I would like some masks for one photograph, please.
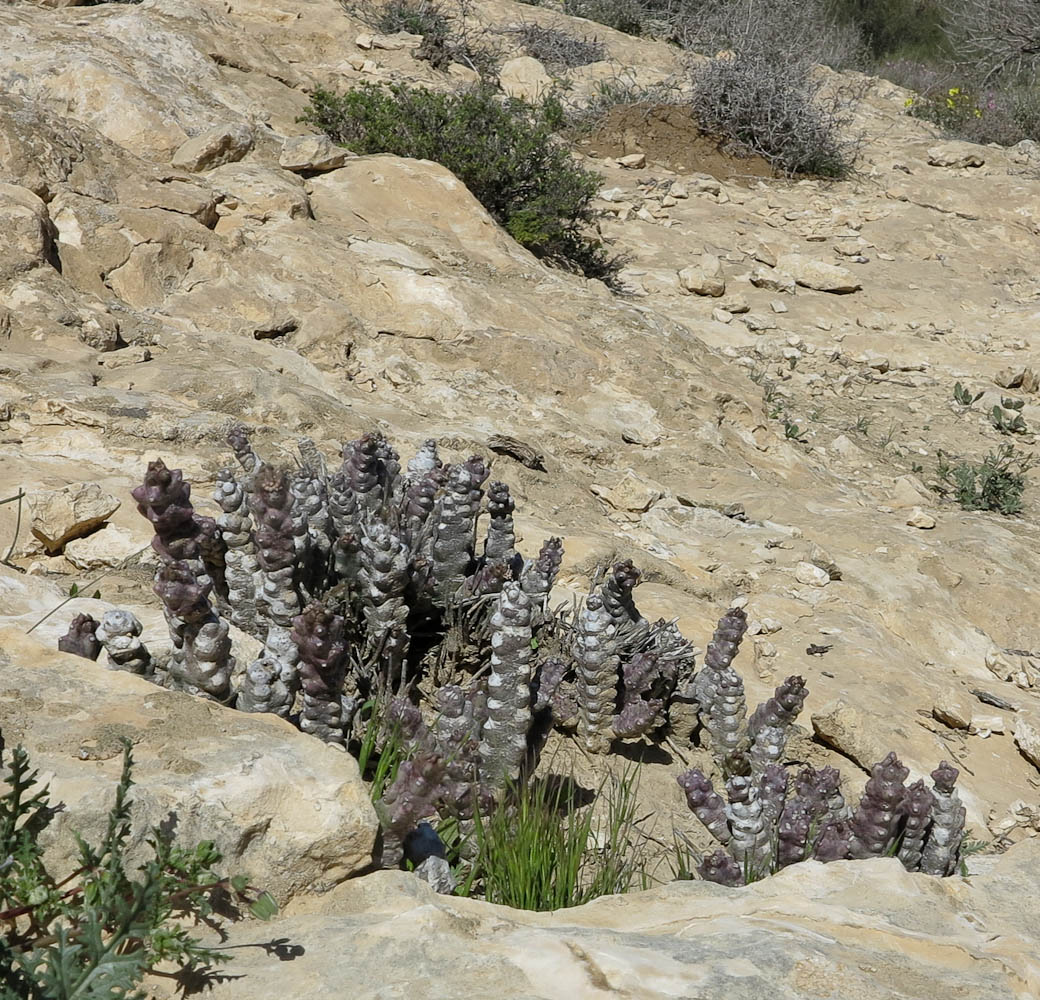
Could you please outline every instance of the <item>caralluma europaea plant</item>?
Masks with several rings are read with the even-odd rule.
[[[572,736],[584,754],[605,754],[624,740],[674,740],[711,749],[715,769],[688,772],[680,779],[691,807],[726,851],[704,861],[701,874],[727,882],[765,873],[808,856],[828,860],[896,852],[910,866],[942,874],[955,865],[964,821],[947,769],[931,790],[901,784],[898,761],[887,761],[875,795],[848,811],[833,770],[787,773],[785,743],[807,695],[803,679],[791,676],[749,717],[741,678],[731,666],[747,626],[744,612],[734,609],[723,617],[698,672],[691,646],[671,621],[648,621],[635,602],[641,572],[627,559],[600,570],[584,600],[554,608],[548,601],[564,557],[560,538],[549,538],[527,558],[517,551],[513,496],[481,456],[446,464],[430,439],[405,463],[382,433],[369,433],[345,445],[335,464],[307,439],[300,441],[295,469],[280,468],[258,455],[243,428],[235,427],[227,437],[238,465],[219,471],[214,496],[221,513],[214,519],[197,514],[181,472],[154,461],[133,496],[155,529],[155,592],[163,603],[173,648],[142,643],[140,623],[128,612],[108,612],[101,623],[78,615],[60,645],[92,659],[106,649],[108,665],[246,711],[276,713],[310,734],[358,755],[368,778],[377,778],[384,864],[411,863],[436,885],[450,885],[443,849],[430,823],[450,823],[466,834],[525,784],[552,727]],[[251,636],[255,648],[237,662],[231,653],[231,625]]]
[[[704,771],[693,767],[677,778],[690,808],[721,848],[703,859],[697,869],[703,878],[727,885],[741,885],[808,858],[825,862],[896,855],[908,870],[944,876],[957,871],[966,815],[954,787],[959,772],[945,761],[933,772],[930,790],[922,779],[906,786],[909,771],[892,752],[874,767],[858,805],[851,809],[842,795],[840,775],[834,768],[805,766],[793,773],[784,767],[786,740],[808,694],[803,678],[789,677],[748,717],[742,679],[731,666],[746,630],[746,616],[742,609],[732,609],[721,619],[693,685],[699,715],[701,743],[710,749],[725,795],[720,794]]]

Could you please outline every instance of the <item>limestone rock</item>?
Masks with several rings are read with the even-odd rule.
[[[887,504],[894,508],[900,509],[917,507],[928,502],[928,491],[916,476],[910,475],[898,476],[894,481],[892,489],[887,498]]]
[[[618,157],[617,161],[620,166],[627,169],[642,169],[646,164],[646,157],[644,153],[640,152],[636,152]]]
[[[253,145],[254,138],[252,129],[246,124],[222,124],[213,127],[190,139],[179,147],[172,157],[174,167],[192,172],[207,170],[223,164],[239,160],[249,152]]]
[[[526,1000],[622,996],[638,1000],[763,1000],[803,1000],[830,995],[859,1000],[947,1000],[955,996],[1025,1000],[1040,975],[1032,908],[1024,903],[1040,894],[1040,840],[1026,840],[996,859],[992,867],[969,879],[936,879],[906,872],[896,858],[832,863],[805,862],[743,888],[729,889],[702,881],[678,881],[635,894],[604,897],[584,906],[547,913],[513,910],[470,899],[440,895],[408,872],[380,872],[351,881],[316,900],[294,905],[294,912],[261,927],[248,923],[232,926],[230,975],[208,992],[212,1000],[268,1000],[304,996],[312,1000],[339,1000],[347,981],[356,1000],[393,996],[490,1000],[504,996]],[[257,941],[258,935],[286,940],[304,950],[288,962],[267,948],[233,946]]]
[[[7,279],[48,263],[48,258],[52,253],[52,228],[46,204],[29,189],[8,183],[0,183],[0,230],[3,234],[2,254],[0,254],[0,281]]]
[[[973,705],[972,701],[958,690],[948,689],[940,693],[933,704],[932,713],[936,719],[952,728],[966,730],[971,726]]]
[[[1023,717],[1019,717],[1016,721],[1014,732],[1014,741],[1020,752],[1031,764],[1040,769],[1040,727]]]
[[[542,63],[530,56],[521,56],[506,61],[500,68],[498,76],[499,85],[504,93],[509,97],[521,99],[530,103],[536,103],[553,89],[553,82]]]
[[[789,274],[776,268],[758,267],[751,272],[749,280],[754,286],[772,291],[794,294],[796,286],[795,279]]]
[[[224,194],[226,207],[235,210],[248,218],[263,222],[278,218],[285,219],[307,218],[311,213],[308,198],[302,182],[295,174],[285,170],[278,170],[255,164],[227,164],[211,171],[207,178],[212,186]]]
[[[827,571],[809,562],[798,562],[795,571],[795,579],[800,583],[810,586],[822,588],[831,582],[831,578]]]
[[[112,524],[107,524],[85,537],[71,539],[64,546],[63,553],[70,563],[82,570],[89,571],[98,569],[118,567],[127,559],[147,546],[149,541],[136,538],[128,531]]]
[[[611,488],[595,486],[591,487],[595,494],[602,497],[606,502],[619,511],[640,512],[646,511],[663,495],[660,489],[629,472],[617,485]]]
[[[67,804],[47,834],[48,850],[57,870],[73,870],[77,854],[72,829],[94,842],[101,837],[119,773],[122,737],[134,741],[134,818],[130,859],[141,857],[150,828],[176,816],[176,832],[182,843],[212,839],[224,855],[226,868],[247,874],[253,884],[268,888],[281,903],[301,891],[321,891],[370,864],[378,824],[354,758],[299,731],[275,716],[245,714],[183,693],[167,691],[139,677],[67,654],[51,653],[17,628],[0,627],[0,663],[6,686],[0,697],[6,741],[24,743],[40,772],[51,776],[52,799]]]
[[[936,518],[931,514],[919,507],[913,507],[907,515],[906,522],[908,526],[924,530],[934,529],[937,523]]]
[[[853,760],[866,771],[885,757],[888,751],[874,735],[874,727],[857,708],[839,699],[825,705],[811,716],[814,733],[819,740]]]
[[[721,261],[713,255],[705,254],[698,265],[684,267],[678,273],[681,288],[688,292],[703,296],[720,297],[725,294],[726,286],[725,280],[722,274]]]
[[[41,541],[50,555],[58,553],[69,540],[89,534],[105,522],[120,506],[120,500],[103,491],[96,483],[70,484],[59,490],[30,492],[26,498],[32,534]]]
[[[1013,651],[1004,650],[993,646],[985,655],[985,665],[997,678],[1013,683],[1021,689],[1025,690],[1035,687],[1040,687],[1040,665],[1032,656]]]
[[[977,168],[983,166],[985,161],[979,146],[969,142],[951,141],[931,147],[927,153],[927,162],[933,166],[953,168]]]
[[[287,138],[283,144],[279,157],[280,166],[295,173],[317,173],[336,169],[342,166],[352,154],[346,149],[333,143],[326,135],[304,135]]]
[[[776,270],[789,274],[797,284],[815,290],[841,294],[851,293],[862,289],[862,284],[854,278],[847,268],[813,259],[799,254],[786,254],[777,259]]]

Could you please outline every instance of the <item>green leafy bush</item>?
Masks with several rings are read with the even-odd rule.
[[[277,910],[267,893],[254,899],[243,878],[222,878],[212,871],[222,858],[211,841],[203,841],[188,850],[174,845],[170,836],[156,828],[148,842],[155,855],[141,867],[137,880],[126,869],[125,853],[130,830],[131,750],[125,746],[122,774],[102,842],[94,848],[77,835],[81,864],[61,880],[47,872],[39,837],[59,809],[50,805],[48,787],[39,787],[25,750],[19,746],[12,752],[5,781],[9,789],[0,799],[0,923],[5,927],[0,943],[0,997],[7,1000],[105,1000],[142,996],[135,988],[158,963],[174,962],[189,971],[228,961],[229,957],[199,943],[177,919],[185,915],[212,919],[214,893],[230,891],[238,901],[250,902],[255,915],[265,919]]]
[[[574,164],[565,148],[554,139],[553,129],[558,119],[559,104],[550,101],[537,109],[517,101],[501,102],[489,88],[480,86],[460,93],[441,93],[399,85],[387,89],[366,85],[341,95],[320,88],[311,96],[311,105],[303,119],[357,153],[390,153],[400,156],[434,160],[452,171],[505,229],[532,253],[548,262],[591,277],[611,281],[620,266],[588,232],[594,214],[590,203],[598,188],[598,177]]]
[[[1032,457],[1017,454],[1013,445],[1006,444],[986,456],[982,463],[960,462],[952,466],[946,457],[940,454],[937,472],[941,491],[952,494],[963,509],[992,511],[1006,515],[1018,514],[1022,508],[1022,498],[1026,485],[1025,474],[1032,465]]]

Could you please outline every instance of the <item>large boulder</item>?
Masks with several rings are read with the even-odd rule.
[[[390,997],[551,1000],[574,997],[599,998],[730,1000],[813,1000],[829,996],[860,1000],[944,1000],[956,996],[1017,1000],[1038,995],[1040,972],[1030,900],[1040,891],[1040,841],[1029,841],[1012,848],[987,875],[943,879],[906,872],[896,859],[798,865],[745,888],[728,889],[703,881],[676,882],[649,891],[602,898],[582,907],[549,913],[518,911],[462,898],[438,896],[416,878],[403,872],[381,872],[349,883],[268,926],[241,925],[232,932],[232,944],[282,938],[291,962],[258,947],[236,949],[230,977],[211,992],[211,1000],[274,1000],[288,995],[323,1000],[343,997],[346,982],[353,1000]]]
[[[224,871],[244,874],[283,902],[298,893],[323,891],[370,865],[378,822],[353,758],[270,715],[248,715],[190,695],[168,691],[141,678],[80,657],[50,652],[18,628],[0,627],[0,730],[7,745],[25,744],[33,764],[50,783],[52,801],[66,804],[46,833],[49,859],[59,876],[76,868],[75,830],[95,844],[102,834],[120,773],[123,739],[132,741],[134,758],[132,858],[146,856],[145,839],[157,824],[172,824],[182,844],[212,839],[224,855]]]

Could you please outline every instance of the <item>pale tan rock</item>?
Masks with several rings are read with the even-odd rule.
[[[1014,741],[1020,752],[1030,763],[1040,770],[1040,728],[1032,721],[1020,716],[1016,720],[1014,731]]]
[[[237,163],[221,166],[208,173],[207,179],[214,189],[224,193],[226,207],[251,219],[264,222],[274,219],[293,219],[310,217],[311,212],[307,194],[302,181],[293,173],[256,164]]]
[[[86,535],[104,523],[122,505],[118,499],[105,492],[95,483],[78,483],[56,490],[30,492],[26,498],[31,530],[34,536],[40,540],[50,554],[57,554],[69,540]]]
[[[955,168],[977,168],[984,165],[985,159],[979,146],[969,142],[951,141],[934,146],[928,149],[927,162],[933,166]]]
[[[709,254],[704,254],[697,265],[692,265],[681,269],[678,273],[681,288],[688,292],[702,296],[719,297],[725,294],[726,283],[722,273],[721,262],[716,256]]]
[[[718,307],[727,311],[732,314],[742,314],[747,313],[750,309],[750,305],[746,299],[741,295],[728,295],[722,298],[718,303]]]
[[[752,271],[749,280],[754,286],[772,291],[794,294],[796,286],[794,278],[790,275],[781,270],[774,268],[758,267]]]
[[[346,149],[333,143],[326,135],[304,135],[290,137],[285,140],[279,155],[279,165],[295,173],[316,173],[336,169],[342,166],[352,154]]]
[[[143,550],[150,543],[132,535],[128,530],[106,523],[98,530],[85,537],[71,539],[64,545],[63,552],[68,561],[79,569],[87,571],[121,566],[134,555]]]
[[[628,472],[616,486],[610,488],[593,486],[593,492],[619,511],[642,512],[648,510],[663,494],[659,488]]]
[[[0,183],[0,230],[3,234],[3,251],[0,257],[0,281],[48,264],[48,257],[52,252],[51,227],[46,204],[35,194],[26,188],[6,183]]]
[[[981,712],[977,711],[972,714],[969,727],[969,732],[982,738],[986,738],[992,734],[1003,734],[1006,730],[1006,723],[1003,716],[990,712]]]
[[[795,571],[795,579],[800,583],[815,587],[825,587],[832,580],[827,571],[808,562],[798,562]]]
[[[810,547],[809,562],[826,572],[830,580],[842,580],[842,571],[829,552],[817,543],[814,542]]]
[[[130,861],[142,857],[149,830],[176,813],[176,834],[183,845],[212,839],[224,855],[227,869],[249,875],[251,883],[266,887],[282,904],[299,892],[324,890],[370,864],[378,824],[353,757],[302,732],[274,716],[241,713],[186,694],[164,690],[143,679],[78,657],[52,652],[14,628],[0,626],[0,647],[7,656],[3,670],[10,692],[24,692],[25,697],[4,697],[5,733],[19,733],[37,769],[51,776],[52,799],[66,804],[48,833],[47,854],[58,870],[73,870],[76,854],[73,828],[95,844],[104,830],[120,768],[123,736],[134,741],[134,825],[129,847]]]
[[[807,861],[743,888],[729,889],[699,880],[673,882],[641,893],[604,897],[584,906],[548,913],[513,910],[470,899],[440,895],[409,873],[384,871],[353,880],[313,901],[300,899],[291,912],[262,927],[264,936],[303,946],[291,962],[258,947],[236,948],[257,941],[257,924],[233,924],[227,978],[211,986],[212,1000],[268,1000],[305,995],[311,1000],[337,1000],[348,981],[354,998],[369,1000],[385,995],[388,976],[400,995],[487,1000],[503,996],[536,1000],[619,995],[638,1000],[762,1000],[766,996],[803,1000],[838,993],[849,1000],[948,1000],[959,992],[981,998],[1025,1000],[1039,973],[1032,910],[1023,903],[1040,893],[1040,841],[1019,843],[973,878],[936,879],[906,872],[895,857],[830,864]]]
[[[869,772],[873,765],[885,757],[888,751],[873,733],[873,727],[858,709],[838,698],[812,713],[811,719],[814,732],[818,739],[855,761],[860,767]]]
[[[646,164],[646,157],[644,153],[638,152],[624,155],[618,158],[617,162],[622,168],[631,169],[642,169]]]
[[[918,507],[914,507],[909,512],[906,519],[906,523],[908,526],[924,530],[934,529],[937,523],[936,518],[931,514]]]
[[[960,691],[955,689],[945,689],[936,699],[932,708],[932,714],[939,721],[955,729],[968,729],[972,722],[972,714],[975,703]]]
[[[238,161],[252,149],[254,138],[253,131],[247,124],[228,123],[215,126],[190,139],[179,147],[172,157],[174,167],[192,172],[204,171],[223,164]]]
[[[501,67],[498,74],[499,86],[507,96],[524,100],[530,103],[536,103],[553,90],[553,82],[542,63],[530,56],[521,56],[506,61]]]
[[[927,490],[916,476],[910,475],[898,476],[894,481],[893,486],[887,497],[887,503],[897,509],[917,507],[927,502],[929,498]]]
[[[731,323],[734,317],[732,313],[720,307],[717,307],[712,310],[712,319],[718,322],[725,324]]]
[[[815,290],[843,294],[855,292],[862,288],[862,283],[855,279],[847,268],[817,260],[798,254],[787,254],[777,258],[776,269],[790,275],[797,284]]]
[[[1013,683],[1021,689],[1026,690],[1035,687],[1040,687],[1040,666],[1032,657],[1006,651],[997,647],[993,647],[985,653],[985,665],[997,678]]]

